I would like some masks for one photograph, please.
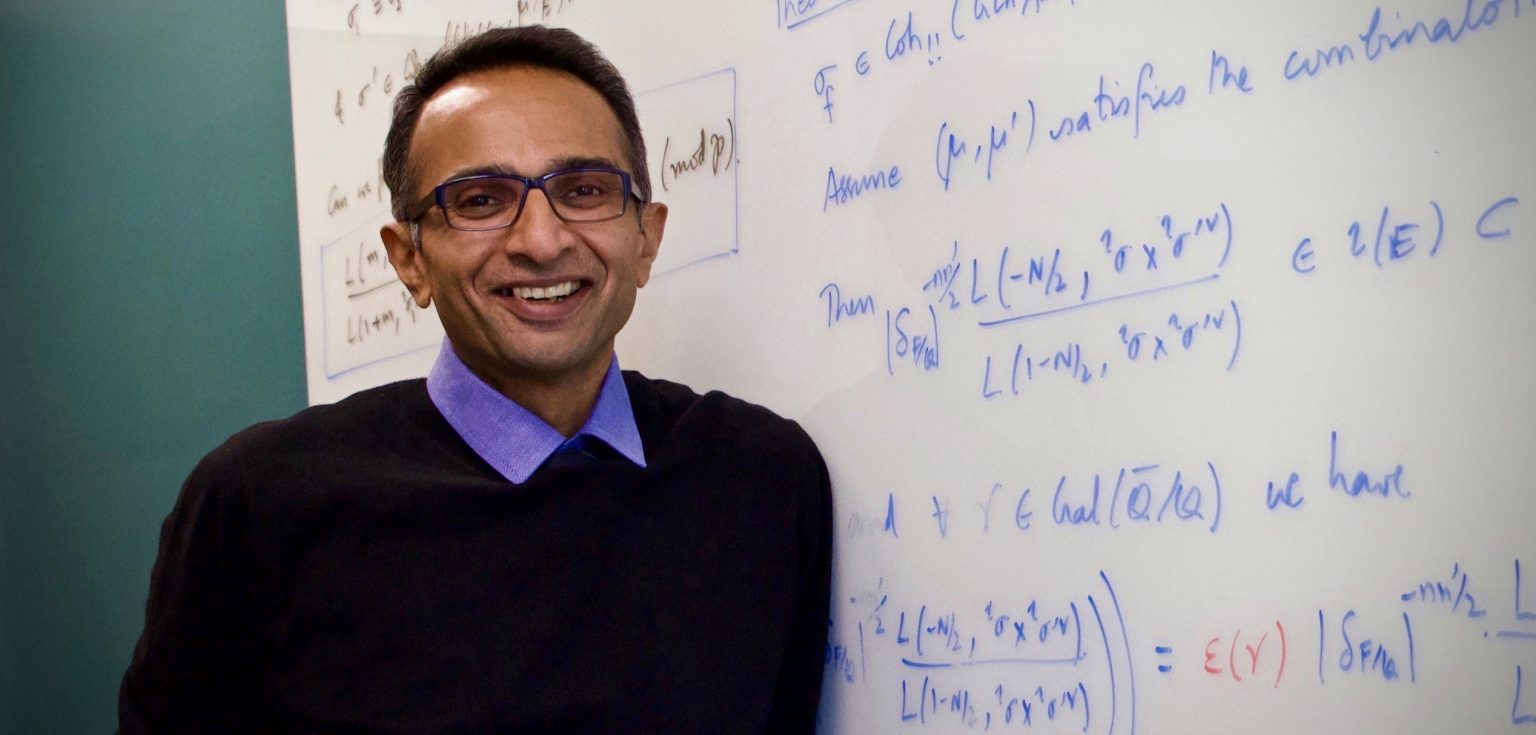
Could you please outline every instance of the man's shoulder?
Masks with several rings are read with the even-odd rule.
[[[719,422],[733,426],[771,430],[799,431],[798,424],[762,406],[717,390],[700,394],[687,385],[668,380],[650,378],[636,371],[624,370],[623,374],[633,404],[646,404],[645,408],[655,411],[658,419],[668,426],[676,426],[679,422],[692,421]]]
[[[422,409],[431,406],[422,378],[387,384],[361,391],[334,403],[311,406],[285,418],[258,423],[236,433],[208,455],[204,463],[244,463],[256,458],[293,457],[332,454],[370,447],[419,427]]]
[[[765,407],[716,390],[700,394],[684,384],[666,380],[649,378],[637,372],[626,370],[624,376],[639,427],[649,443],[655,437],[662,436],[687,442],[701,440],[720,447],[756,453],[788,451],[813,455],[819,463],[820,457],[814,443],[798,422],[784,417]]]

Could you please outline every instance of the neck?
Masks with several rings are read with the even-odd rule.
[[[589,420],[604,381],[611,358],[611,350],[608,357],[589,365],[552,375],[516,375],[496,374],[466,362],[466,366],[489,385],[542,420],[567,438],[572,436]]]

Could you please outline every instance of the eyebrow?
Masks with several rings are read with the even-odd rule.
[[[623,166],[609,158],[597,156],[563,156],[552,160],[542,173],[534,175],[525,174],[512,167],[499,164],[493,164],[469,167],[453,171],[438,184],[469,177],[484,175],[504,175],[525,176],[533,178],[555,171],[561,170],[594,167],[604,167],[625,170]]]

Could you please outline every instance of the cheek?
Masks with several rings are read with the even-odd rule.
[[[463,321],[481,309],[473,285],[472,277],[451,270],[441,269],[432,274],[430,285],[441,318],[443,312],[450,312],[447,318]]]
[[[647,263],[643,261],[644,243],[643,237],[631,232],[614,239],[603,252],[607,254],[606,258],[609,271],[616,276],[622,276],[622,285],[626,287],[643,285],[649,269]]]
[[[435,288],[445,293],[467,293],[472,291],[475,278],[475,265],[470,263],[449,261],[438,263],[432,274],[432,280]]]

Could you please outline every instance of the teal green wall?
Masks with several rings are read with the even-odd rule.
[[[200,456],[249,422],[290,414],[305,402],[284,15],[282,2],[218,3],[189,0],[5,0],[0,5],[0,179],[0,456],[0,733],[103,733],[114,729],[117,687],[140,628],[160,523],[172,506],[180,481]]]

